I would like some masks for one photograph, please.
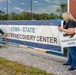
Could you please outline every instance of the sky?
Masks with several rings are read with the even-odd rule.
[[[45,13],[49,14],[55,12],[56,12],[56,11],[59,7],[60,3],[67,3],[67,0],[32,0],[32,12],[35,13]],[[0,0],[0,10],[5,11],[3,12],[7,12],[7,1],[8,1],[8,12],[11,12],[20,13],[24,11],[27,12],[31,12],[31,0],[5,0]]]

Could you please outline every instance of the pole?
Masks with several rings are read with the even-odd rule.
[[[10,13],[9,19],[11,20],[12,19],[11,8],[11,3],[9,4],[10,8],[9,14]]]
[[[68,0],[67,3],[68,7],[67,8],[68,13],[70,8],[70,6],[69,8],[70,0]]]
[[[31,21],[33,19],[32,8],[32,0],[30,0],[31,8]]]
[[[7,1],[7,21],[8,19],[8,0]]]

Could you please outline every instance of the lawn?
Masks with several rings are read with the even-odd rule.
[[[54,74],[50,74],[45,72],[45,71],[38,69],[34,67],[28,66],[15,62],[10,61],[0,57],[0,75],[56,75]]]

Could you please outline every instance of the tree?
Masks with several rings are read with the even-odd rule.
[[[4,13],[1,9],[0,11],[0,15],[4,15],[5,11]]]
[[[5,11],[4,13],[1,9],[0,12],[0,20],[4,20],[4,15]]]
[[[53,13],[52,12],[49,16],[51,17],[48,18],[52,19],[56,19],[57,17],[57,15]]]
[[[60,6],[61,7],[57,9],[56,12],[60,13],[60,15],[64,12],[68,11],[67,10],[67,4],[65,3],[61,3]]]

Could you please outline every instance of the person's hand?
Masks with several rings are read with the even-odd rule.
[[[3,37],[7,44],[7,42],[8,42],[6,38],[7,38],[6,34],[4,34]]]
[[[63,28],[58,26],[58,29],[61,33],[63,30]]]
[[[5,35],[4,33],[3,38],[6,39],[6,34]]]

